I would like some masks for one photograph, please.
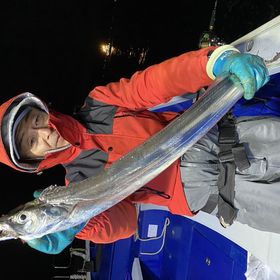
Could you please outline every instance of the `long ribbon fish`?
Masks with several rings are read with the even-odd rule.
[[[215,80],[198,101],[182,114],[160,131],[145,142],[118,160],[98,175],[77,183],[73,183],[68,186],[50,186],[41,193],[40,197],[17,208],[0,218],[0,240],[15,239],[19,238],[25,240],[34,239],[53,232],[61,231],[86,221],[113,206],[139,189],[158,175],[180,157],[195,143],[212,128],[243,95],[243,88],[232,81],[231,77],[227,76]]]

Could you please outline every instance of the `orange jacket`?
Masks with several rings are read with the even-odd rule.
[[[107,166],[152,135],[160,130],[169,121],[173,118],[172,114],[162,114],[155,122],[155,114],[144,110],[159,104],[167,102],[173,97],[181,95],[187,92],[195,92],[201,88],[209,85],[212,81],[206,73],[207,54],[212,47],[197,51],[189,52],[156,65],[151,66],[142,72],[137,72],[129,79],[122,79],[117,83],[111,83],[105,86],[100,86],[91,91],[89,96],[94,99],[110,105],[118,106],[114,121],[113,130],[114,138],[112,139],[111,135],[107,137],[101,136],[99,143],[102,143],[104,151],[110,149]],[[180,177],[179,160],[145,186],[153,189],[136,192],[127,199],[101,214],[97,223],[95,216],[76,237],[83,239],[89,239],[97,243],[105,243],[128,237],[135,233],[136,227],[136,214],[135,210],[129,202],[148,203],[167,206],[173,214],[178,214],[192,216],[191,212],[186,201]],[[137,118],[142,118],[140,122]],[[120,116],[126,116],[124,119]]]
[[[136,72],[130,79],[122,79],[118,82],[110,83],[105,86],[99,86],[91,91],[78,115],[79,121],[69,116],[56,112],[50,112],[50,126],[54,127],[71,145],[68,149],[48,154],[32,172],[38,172],[61,163],[66,168],[66,182],[74,182],[93,176],[131,150],[162,129],[169,122],[178,115],[174,113],[156,113],[146,110],[156,105],[167,102],[173,97],[184,94],[188,92],[193,93],[212,82],[206,73],[207,55],[215,47],[210,47],[201,50],[189,52],[149,67],[143,71]],[[137,219],[134,203],[150,203],[167,206],[173,214],[192,215],[185,198],[180,176],[179,160],[178,160],[144,187],[116,205],[91,219],[76,237],[89,240],[98,243],[106,243],[131,236],[135,232]],[[0,143],[0,161],[18,170],[25,171],[14,165],[7,154],[2,140]],[[10,106],[17,97],[15,97],[0,106],[0,116],[1,120]],[[4,136],[1,131],[1,140]]]

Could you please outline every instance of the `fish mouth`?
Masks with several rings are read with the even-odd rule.
[[[19,238],[19,235],[13,228],[9,223],[5,215],[4,214],[1,218],[0,216],[0,241],[12,239],[16,239]]]
[[[19,238],[18,234],[14,231],[4,229],[0,229],[0,241],[8,240],[13,239],[17,239]]]

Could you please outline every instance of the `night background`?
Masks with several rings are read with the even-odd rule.
[[[128,77],[136,71],[187,51],[198,49],[199,39],[203,31],[207,31],[215,1],[198,0],[194,1],[153,1],[93,0],[69,1],[12,0],[0,2],[0,49],[1,87],[0,102],[2,103],[13,96],[26,91],[32,92],[51,104],[56,109],[65,113],[71,113],[82,104],[84,99],[93,87],[117,80],[122,77]],[[221,0],[218,3],[214,31],[225,43],[230,43],[280,14],[280,0],[263,1]],[[0,256],[1,280],[5,274],[7,279],[51,279],[53,256],[43,254],[32,249],[18,240],[0,242]],[[59,166],[40,175],[21,174],[1,164],[1,179],[0,214],[5,213],[19,205],[32,199],[32,191],[54,184],[64,184],[64,170]],[[117,47],[115,55],[108,56],[99,49],[102,43],[110,43]]]

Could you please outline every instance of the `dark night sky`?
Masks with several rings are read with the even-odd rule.
[[[76,105],[79,105],[94,86],[116,80],[122,77],[128,77],[135,71],[186,51],[197,49],[200,34],[208,28],[214,1],[198,0],[194,1],[180,0],[166,1],[126,1],[120,0],[84,1],[70,1],[11,0],[0,2],[0,29],[1,39],[0,48],[1,88],[0,103],[15,95],[28,90],[51,103],[53,107],[65,113],[71,113]],[[217,35],[229,43],[280,14],[280,0],[264,1],[219,0],[215,28]],[[51,267],[52,257],[38,252],[16,240],[12,240],[0,243],[0,259],[1,275],[5,275],[9,279],[16,279],[18,275],[23,279],[51,279],[52,271]],[[20,204],[32,200],[32,191],[55,183],[63,185],[64,179],[63,169],[58,167],[51,171],[46,171],[41,176],[25,174],[19,174],[1,164],[1,180],[0,213],[5,213]],[[99,43],[112,38],[122,49],[135,48],[149,48],[145,65],[139,65],[135,59],[126,57],[115,57],[104,67],[104,58],[99,51]]]

